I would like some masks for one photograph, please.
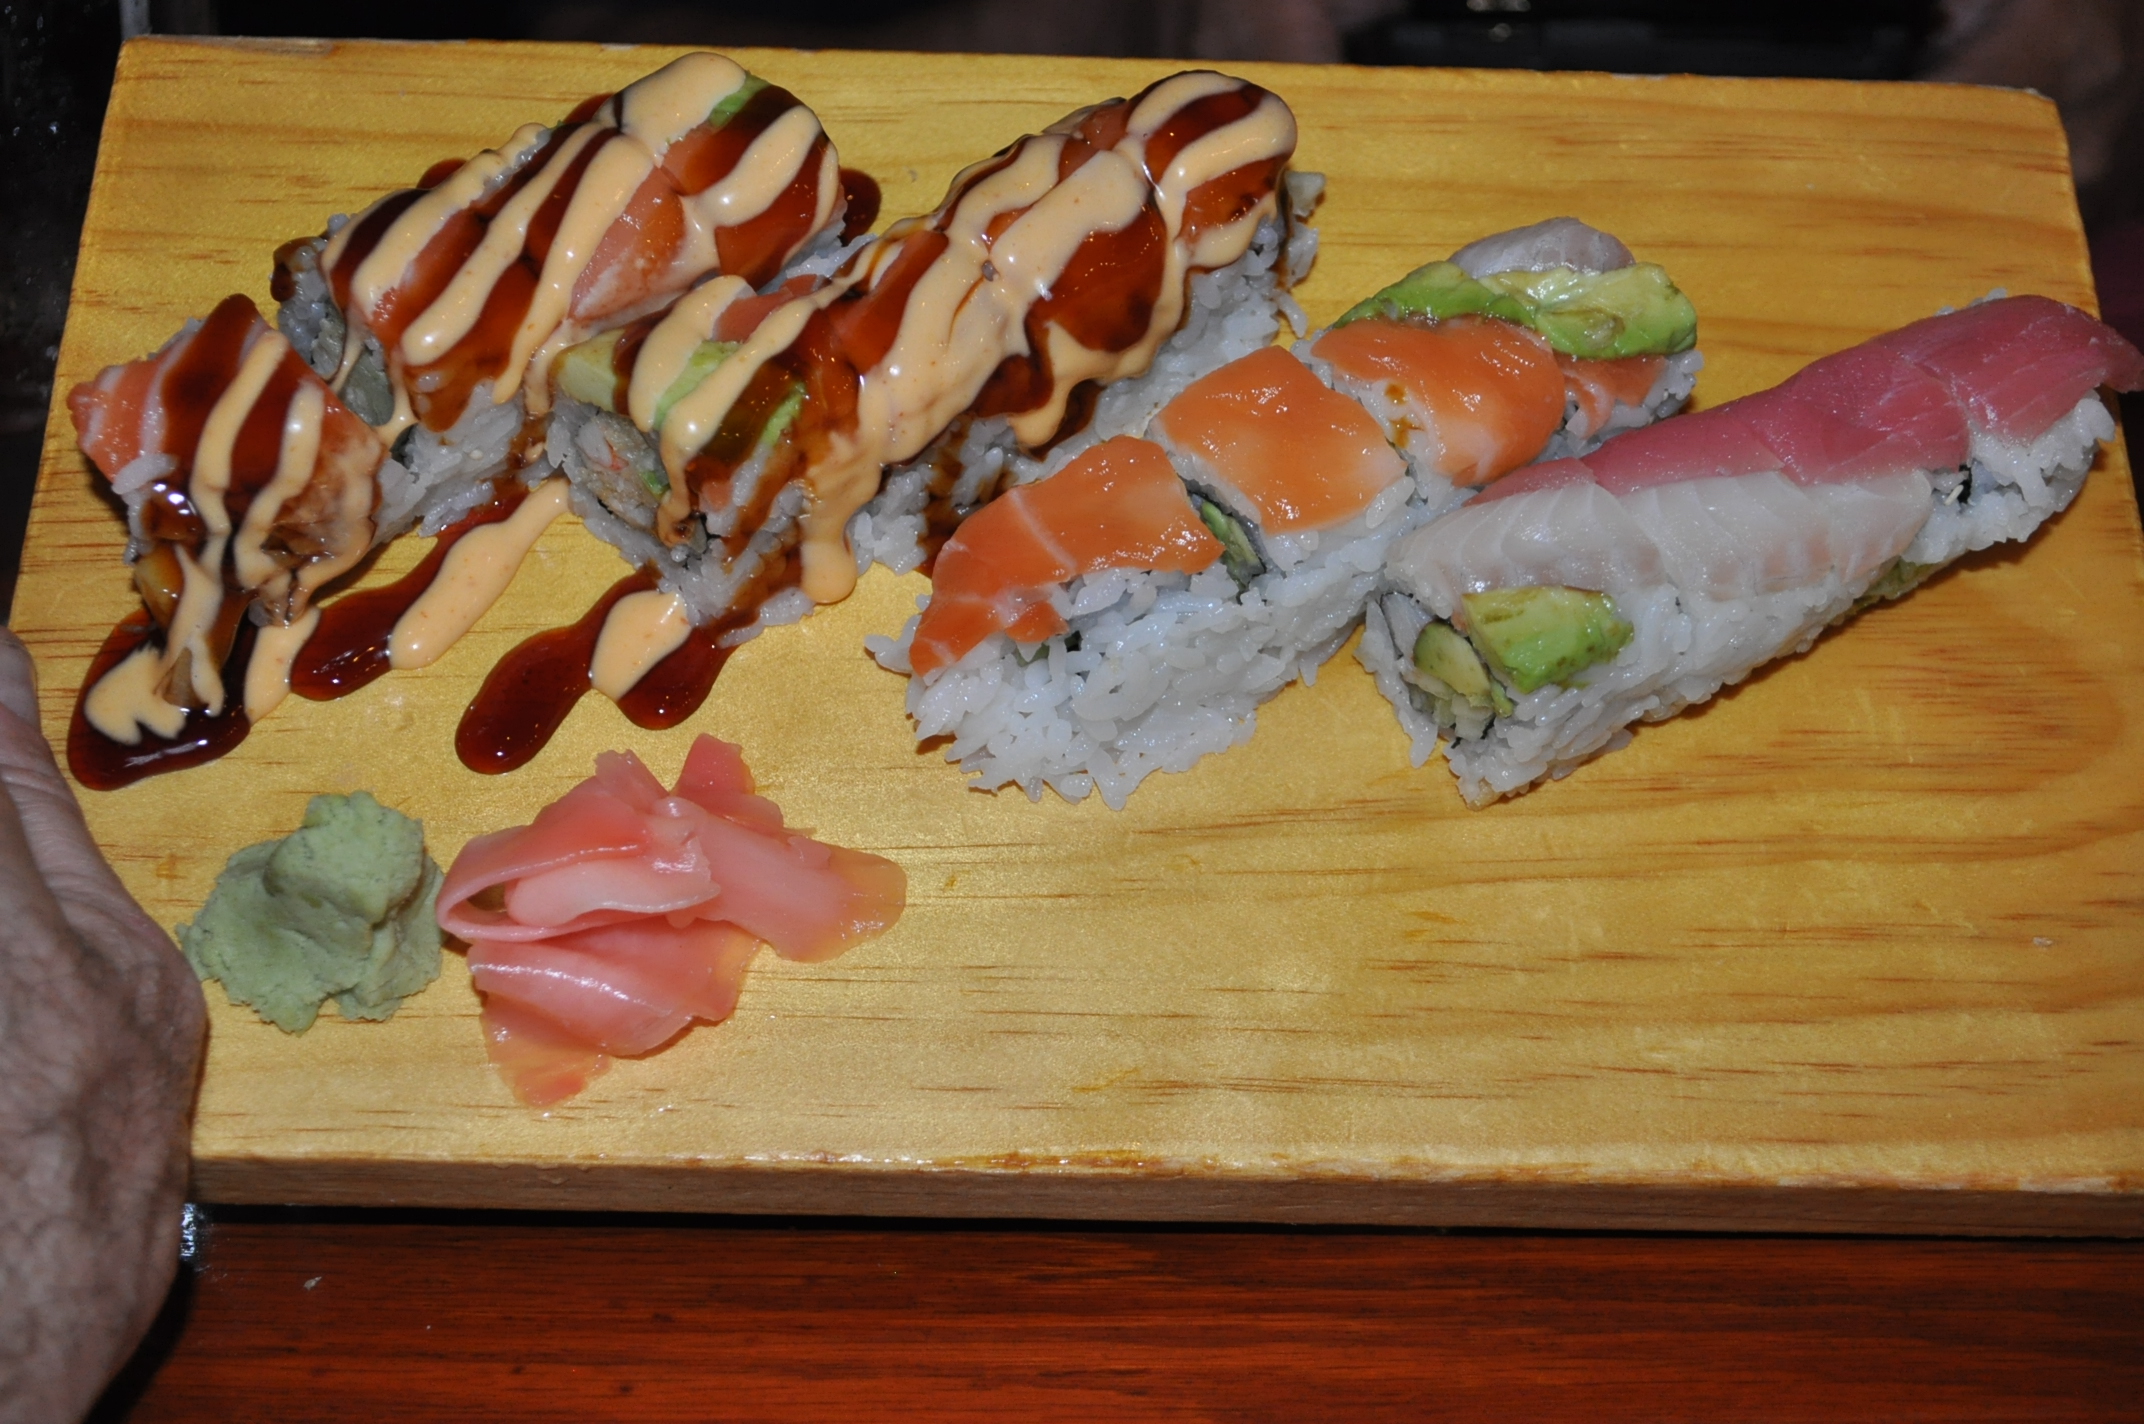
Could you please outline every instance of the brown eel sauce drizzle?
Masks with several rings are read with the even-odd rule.
[[[605,622],[622,598],[656,588],[654,577],[643,568],[616,582],[576,623],[534,635],[500,659],[465,712],[456,732],[456,754],[467,768],[487,775],[521,768],[541,750],[590,687],[592,665]],[[764,599],[798,582],[801,561],[792,549],[729,616],[692,629],[684,642],[647,672],[617,704],[631,722],[645,729],[660,730],[678,725],[700,709],[735,648],[720,644],[723,636],[752,624]]]
[[[520,505],[528,490],[517,480],[507,480],[491,499],[442,531],[426,556],[413,570],[389,586],[349,594],[321,607],[321,622],[291,665],[291,690],[310,700],[323,701],[346,696],[390,671],[389,645],[396,624],[430,587],[454,544],[475,528],[507,519]]]
[[[110,739],[89,722],[86,711],[87,692],[139,647],[157,640],[157,627],[147,610],[140,610],[121,621],[111,632],[90,665],[70,721],[67,748],[69,767],[78,784],[93,790],[114,790],[155,774],[192,767],[220,758],[245,740],[251,725],[239,696],[227,693],[224,710],[214,716],[199,708],[189,710],[178,736],[165,739],[143,727],[139,741],[131,746]],[[222,673],[226,689],[241,689],[256,634],[251,621],[241,619]]]

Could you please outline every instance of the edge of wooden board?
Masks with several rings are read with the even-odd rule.
[[[1311,1164],[1265,1172],[1209,1163],[957,1157],[953,1160],[594,1158],[453,1161],[429,1157],[398,1135],[389,1158],[342,1155],[316,1140],[313,1156],[249,1156],[213,1150],[195,1163],[196,1193],[205,1200],[241,1203],[991,1217],[1669,1230],[2144,1235],[2144,1181],[2124,1178],[2009,1184],[1987,1179],[1780,1179],[1778,1172],[1662,1183],[1588,1175],[1548,1176],[1470,1171],[1400,1177]],[[2051,103],[2033,94],[1952,86],[1634,76],[1473,71],[1349,71],[1346,80],[1392,93],[1423,84],[1469,98],[1528,92],[1578,106],[1589,96],[1647,85],[1715,109],[1762,93],[1796,92],[1854,114],[1881,115],[1922,104],[1956,118],[1978,105],[2053,131],[2034,156],[2042,180],[2063,155]],[[595,55],[595,45],[159,39],[131,43],[120,72],[169,82],[183,51],[195,67],[214,69],[213,48],[232,51],[232,68],[262,67],[262,56],[326,57],[341,51],[370,52],[378,69],[400,48],[454,49],[478,65],[528,55]],[[68,436],[62,383],[56,385],[41,477],[46,500],[58,482],[87,476]],[[2122,557],[2136,565],[2139,523],[2119,448],[2108,451],[2098,483],[2118,474]],[[1055,60],[1110,85],[1131,85],[1167,67],[1166,60]],[[2062,255],[2071,299],[2091,304],[2081,236]],[[1001,79],[1023,56],[928,56],[934,66],[967,64]],[[1311,67],[1270,64],[1227,66],[1281,86]],[[915,59],[892,51],[840,56],[884,72]],[[750,49],[739,57],[778,55],[824,66],[833,56]],[[652,63],[688,47],[633,47]],[[2056,214],[2051,191],[2046,208],[2072,234],[2076,209]],[[47,709],[66,714],[53,687]],[[106,124],[127,122],[116,103]]]
[[[887,1170],[846,1164],[783,1167],[561,1166],[229,1159],[195,1164],[191,1193],[199,1200],[229,1204],[441,1209],[577,1210],[768,1215],[1215,1222],[1394,1227],[2144,1237],[2144,1192],[1897,1188],[1841,1185],[1673,1185],[1493,1180],[1408,1181],[1356,1175],[1257,1177],[1186,1172],[1142,1177],[1076,1168]]]

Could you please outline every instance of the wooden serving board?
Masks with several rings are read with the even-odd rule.
[[[867,661],[863,636],[897,629],[926,583],[874,573],[850,601],[744,648],[688,730],[648,734],[591,696],[532,766],[500,779],[466,773],[451,751],[456,718],[493,660],[531,631],[572,620],[622,565],[569,520],[553,528],[504,602],[444,662],[333,704],[287,703],[226,762],[83,799],[134,892],[167,925],[191,917],[230,851],[292,828],[312,793],[363,787],[422,819],[442,863],[471,835],[524,820],[621,745],[670,776],[695,728],[735,740],[794,823],[901,862],[913,899],[896,931],[826,966],[760,960],[735,1019],[612,1072],[553,1113],[519,1107],[485,1063],[463,961],[385,1026],[326,1019],[296,1039],[226,1005],[218,988],[195,1142],[198,1193],[215,1200],[1620,1226],[2144,1232],[2144,703],[2144,559],[2126,465],[2110,450],[2074,508],[2025,551],[1985,555],[1620,753],[1514,803],[1469,813],[1440,763],[1415,770],[1390,714],[1350,656],[1270,703],[1249,746],[1148,784],[1125,811],[969,791],[956,771],[911,744],[901,681]],[[1568,211],[1612,230],[1675,274],[1701,311],[1707,404],[1777,381],[1812,357],[1997,287],[2093,303],[2057,114],[2036,96],[1969,88],[1240,66],[1298,111],[1301,166],[1330,175],[1319,269],[1298,295],[1314,320],[1478,234]],[[153,348],[231,289],[265,300],[272,249],[425,170],[658,66],[670,52],[587,47],[136,41],[122,57],[87,222],[57,389]],[[888,215],[928,209],[956,169],[1068,110],[1164,74],[1146,62],[764,52],[739,57],[818,108],[846,160],[883,181]],[[124,537],[55,404],[14,619],[42,666],[48,732],[59,738],[91,651],[134,602],[120,560]],[[391,579],[421,552],[405,541],[369,577]]]

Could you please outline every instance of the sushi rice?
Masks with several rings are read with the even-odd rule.
[[[1287,534],[1263,529],[1257,511],[1194,452],[1159,434],[1157,414],[1211,369],[1209,350],[1231,362],[1265,347],[1278,327],[1271,321],[1245,322],[1219,345],[1182,354],[1175,365],[1110,393],[1123,396],[1114,421],[1043,461],[1013,463],[1012,480],[1023,484],[1055,475],[1102,437],[1134,433],[1162,443],[1193,500],[1223,510],[1250,543],[1255,572],[1219,563],[1193,574],[1118,568],[1072,580],[1051,596],[1069,631],[1026,647],[1003,633],[992,635],[948,667],[918,678],[909,659],[921,619],[911,619],[898,636],[867,638],[867,648],[884,668],[911,676],[906,701],[919,742],[950,736],[945,752],[982,790],[1015,785],[1037,800],[1047,788],[1074,802],[1095,791],[1110,809],[1121,809],[1144,778],[1156,771],[1180,772],[1253,736],[1256,708],[1294,681],[1309,683],[1360,623],[1395,541],[1472,496],[1430,466],[1436,433],[1406,442],[1409,417],[1419,433],[1422,419],[1396,395],[1340,376],[1300,341],[1294,351],[1320,383],[1362,406],[1405,463],[1405,472],[1352,518],[1334,527]],[[1668,357],[1642,403],[1618,406],[1590,427],[1574,395],[1547,452],[1578,452],[1677,409],[1686,401],[1703,358],[1693,349]],[[902,541],[921,528],[921,515],[903,510],[899,559],[881,559],[898,570],[922,558]],[[1566,229],[1606,237],[1569,220],[1557,220]]]
[[[1397,714],[1418,766],[1443,743],[1464,800],[1478,808],[1547,778],[1560,778],[1591,758],[1628,744],[1634,722],[1662,720],[1710,698],[1770,661],[1807,650],[1826,629],[1877,602],[1901,596],[1966,553],[2028,538],[2073,500],[2115,423],[2095,390],[2031,440],[2004,439],[1973,420],[1968,460],[1958,469],[1905,471],[1845,482],[1797,486],[1848,539],[1874,537],[1881,500],[1898,500],[1918,523],[1893,559],[1857,555],[1800,585],[1723,597],[1691,578],[1676,579],[1669,531],[1658,539],[1670,577],[1631,580],[1629,549],[1612,552],[1606,576],[1583,584],[1612,593],[1614,613],[1630,627],[1628,641],[1613,657],[1566,684],[1550,683],[1523,695],[1512,687],[1508,715],[1469,702],[1415,665],[1416,640],[1433,619],[1454,619],[1461,595],[1484,585],[1465,573],[1467,541],[1512,536],[1465,524],[1493,515],[1495,504],[1465,510],[1394,551],[1386,585],[1368,609],[1357,655]],[[1749,557],[1748,583],[1758,583],[1763,520],[1739,527],[1730,513],[1719,516]],[[1620,498],[1647,543],[1661,517],[1648,489]]]
[[[942,466],[961,470],[947,502],[964,512],[980,505],[1000,488],[1045,476],[1109,436],[1142,427],[1156,410],[1191,381],[1274,339],[1282,315],[1295,307],[1285,288],[1305,274],[1316,253],[1316,230],[1292,218],[1262,223],[1246,254],[1227,266],[1192,278],[1185,324],[1161,347],[1148,371],[1105,388],[1090,424],[1040,457],[1022,453],[1004,417],[963,423],[916,459],[890,470],[879,495],[853,517],[847,529],[859,575],[875,562],[903,574],[924,562],[931,483]],[[654,504],[638,472],[660,468],[647,435],[625,418],[565,397],[560,401],[549,432],[553,453],[573,484],[572,506],[597,536],[614,545],[628,561],[656,569],[661,587],[680,596],[698,623],[721,617],[796,544],[808,494],[801,479],[778,491],[741,553],[729,559],[711,556],[711,541],[667,547],[653,533]],[[753,622],[724,632],[718,642],[734,646],[770,627],[799,621],[815,606],[801,588],[784,588],[760,604]],[[759,496],[763,462],[756,456],[733,479],[728,511],[707,518],[707,532],[717,537],[730,533]],[[795,263],[783,276],[832,275],[867,239]],[[1307,217],[1322,187],[1322,176],[1290,172],[1286,179],[1293,209]]]
[[[1074,580],[1052,599],[1072,631],[1027,649],[995,635],[931,678],[910,678],[906,701],[920,740],[952,735],[945,752],[984,789],[1015,784],[1039,801],[1045,787],[1074,802],[1095,791],[1111,809],[1122,809],[1133,790],[1153,771],[1184,772],[1206,755],[1240,745],[1254,734],[1256,708],[1293,681],[1314,682],[1317,670],[1347,638],[1374,586],[1391,541],[1408,526],[1413,484],[1404,477],[1346,527],[1264,542],[1268,569],[1242,585],[1223,562],[1191,575],[1116,569]],[[917,619],[897,637],[872,636],[866,646],[884,668],[907,674]]]

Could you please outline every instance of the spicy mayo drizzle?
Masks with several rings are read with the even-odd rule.
[[[456,735],[457,756],[472,770],[494,775],[519,768],[540,752],[583,695],[593,687],[612,697],[633,724],[652,730],[669,729],[692,715],[704,702],[738,643],[728,640],[756,622],[759,606],[771,591],[797,582],[795,554],[773,562],[730,615],[694,627],[677,596],[657,589],[654,577],[644,568],[618,581],[574,624],[535,635],[501,658],[464,714]]]
[[[140,656],[157,654],[156,631],[152,617],[145,609],[127,617],[110,634],[89,667],[83,691],[71,717],[67,745],[69,768],[77,783],[92,790],[113,790],[154,774],[196,766],[221,757],[245,739],[251,724],[243,706],[178,709],[156,697],[153,688],[132,688],[110,676]],[[95,690],[110,685],[134,703],[127,711],[153,704],[166,710],[156,721],[138,720],[132,738],[114,737],[95,721]],[[241,684],[255,631],[249,622],[237,629],[223,673],[226,679]]]
[[[134,572],[146,609],[116,628],[80,694],[69,753],[84,784],[117,785],[152,772],[206,760],[242,740],[252,693],[245,673],[255,634],[249,605],[280,624],[304,620],[314,590],[354,564],[371,542],[378,468],[386,452],[244,297],[231,297],[148,359],[111,367],[68,398],[85,451],[114,475],[114,489],[137,499],[133,528],[143,547]]]
[[[425,667],[438,658],[495,603],[540,535],[566,508],[565,480],[553,477],[533,492],[517,481],[502,481],[490,499],[442,530],[423,560],[405,576],[386,586],[349,593],[323,607],[318,627],[293,657],[289,671],[289,687],[308,700],[331,700],[354,693],[394,668]]]
[[[384,351],[397,398],[396,414],[379,429],[390,440],[414,420],[437,432],[451,428],[482,385],[497,404],[524,390],[532,413],[548,408],[545,382],[526,379],[565,346],[661,305],[707,272],[722,270],[762,284],[831,221],[845,189],[837,158],[815,115],[787,91],[761,82],[724,57],[702,53],[682,57],[614,95],[585,103],[557,129],[526,125],[503,146],[429,177],[437,182],[383,198],[327,239],[318,264],[347,323],[338,387],[352,372],[370,335]]]
[[[1183,318],[1190,274],[1234,261],[1276,209],[1281,174],[1294,148],[1295,123],[1285,103],[1256,86],[1208,71],[1165,79],[1136,97],[1087,109],[961,173],[937,212],[899,222],[828,284],[766,315],[733,355],[668,410],[657,437],[669,486],[655,526],[666,542],[684,543],[696,512],[757,448],[759,432],[786,392],[801,386],[806,405],[789,441],[810,497],[802,522],[802,586],[819,602],[844,598],[856,579],[844,525],[876,490],[882,466],[913,457],[962,413],[1006,416],[1022,443],[1041,446],[1062,428],[1078,388],[1142,371]],[[637,354],[658,368],[631,376],[634,390],[668,391],[695,343],[650,337]]]

